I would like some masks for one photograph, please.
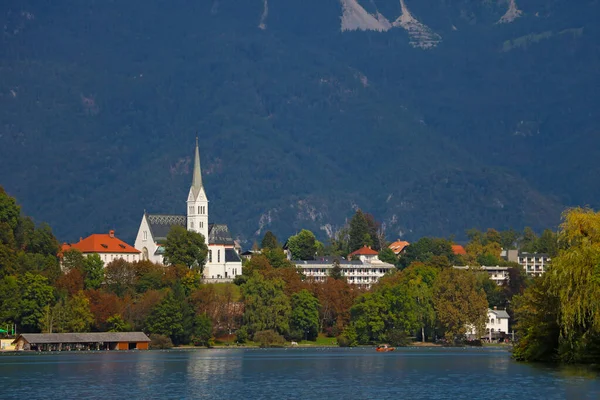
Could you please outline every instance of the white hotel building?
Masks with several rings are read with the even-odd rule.
[[[396,269],[394,265],[380,261],[377,252],[367,247],[363,247],[347,256],[352,260],[340,259],[339,262],[342,274],[346,279],[348,283],[367,289],[387,273]],[[335,257],[320,257],[315,260],[297,260],[293,261],[297,268],[309,279],[316,281],[324,281],[329,277],[334,266]]]

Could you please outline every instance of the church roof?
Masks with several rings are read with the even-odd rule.
[[[203,187],[201,170],[199,150],[198,142],[198,138],[196,138],[195,156],[194,160],[194,164],[192,184],[191,188],[193,192],[194,198],[197,198],[199,193]]]
[[[63,253],[71,249],[76,249],[84,253],[128,253],[137,254],[141,252],[114,236],[114,230],[112,230],[107,234],[93,234],[84,239],[81,239],[78,243],[70,244],[64,243],[61,249]]]
[[[167,235],[173,226],[180,226],[187,227],[187,217],[183,215],[150,214],[146,214],[146,216],[150,229],[152,236],[154,241],[162,241],[166,240]]]
[[[242,260],[241,259],[238,254],[234,249],[230,248],[226,248],[225,251],[225,262],[239,262]]]
[[[209,224],[208,237],[208,243],[211,244],[230,245],[234,246],[234,241],[230,233],[227,225],[221,224]]]

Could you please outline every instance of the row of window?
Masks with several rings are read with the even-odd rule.
[[[204,229],[204,225],[203,221],[199,221],[198,228],[202,229],[203,227]],[[196,228],[195,227],[194,221],[191,221],[190,224],[190,228],[192,229]]]
[[[206,206],[197,206],[197,214],[200,215],[205,215],[206,213]],[[188,214],[190,215],[194,215],[195,207],[193,206],[189,206],[188,209]]]

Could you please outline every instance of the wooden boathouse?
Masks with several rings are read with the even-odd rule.
[[[21,334],[12,342],[15,346],[15,350],[50,351],[91,350],[148,350],[150,341],[147,335],[142,332],[110,332],[102,333],[54,333],[48,334],[26,333]]]

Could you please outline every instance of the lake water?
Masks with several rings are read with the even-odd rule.
[[[390,353],[376,353],[373,348],[345,349],[296,349],[226,349],[43,354],[32,354],[0,355],[0,399],[33,399],[98,398],[109,399],[138,398],[153,399],[190,398],[225,399],[425,399],[600,399],[600,381],[597,376],[585,369],[578,370],[523,364],[512,361],[508,352],[502,349],[481,348],[469,349],[409,348]]]

